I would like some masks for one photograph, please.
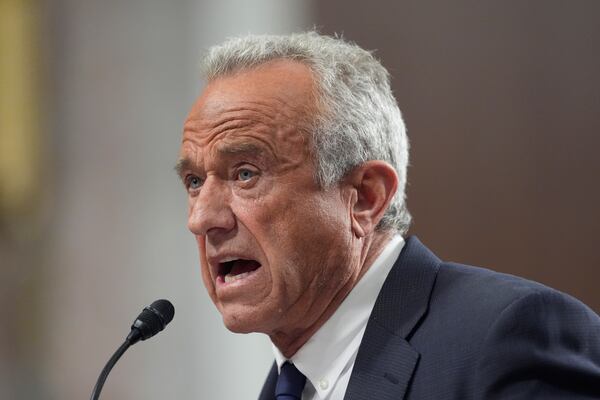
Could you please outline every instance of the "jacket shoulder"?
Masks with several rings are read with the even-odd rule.
[[[545,304],[548,311],[560,312],[567,309],[586,320],[598,321],[598,316],[584,304],[575,298],[569,295],[539,283],[512,275],[497,272],[484,268],[443,261],[440,266],[435,285],[432,292],[427,319],[438,320],[448,331],[457,330],[462,337],[481,340],[487,331],[502,314],[517,309],[527,309],[528,304]],[[515,318],[525,318],[525,313],[516,313]]]
[[[500,395],[512,396],[524,389],[516,384],[529,385],[547,393],[556,393],[552,383],[561,372],[570,379],[583,376],[598,378],[600,374],[600,319],[592,310],[576,299],[564,293],[532,281],[478,267],[441,262],[427,313],[409,341],[421,355],[419,371],[415,376],[411,394],[423,399],[426,392],[430,393],[433,382],[445,382],[436,394],[445,398],[472,398],[476,392],[485,399]],[[589,381],[581,382],[583,388],[589,386]],[[449,380],[448,371],[453,371],[453,378]]]
[[[566,294],[536,282],[512,275],[498,272],[484,268],[450,262],[441,263],[434,290],[433,297],[443,301],[449,306],[451,305],[488,313],[497,310],[502,310],[516,299],[536,293],[546,293],[561,297],[565,296],[577,302],[577,300]]]

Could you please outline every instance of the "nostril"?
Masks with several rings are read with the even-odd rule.
[[[188,224],[188,229],[195,235],[197,235],[217,238],[223,236],[228,236],[228,233],[234,230],[236,226],[236,222],[235,217],[231,211],[232,210],[224,210],[218,213],[203,213],[200,215],[194,215],[189,217]]]
[[[236,224],[235,216],[227,200],[222,198],[222,196],[217,196],[209,201],[206,197],[198,196],[192,200],[193,202],[190,206],[188,221],[188,228],[194,235],[211,236],[215,234],[221,236],[215,232],[227,232],[235,228]]]

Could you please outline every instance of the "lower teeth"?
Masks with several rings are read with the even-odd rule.
[[[236,275],[234,275],[228,274],[224,276],[224,280],[227,284],[228,283],[241,279],[250,274],[250,272],[246,272]]]

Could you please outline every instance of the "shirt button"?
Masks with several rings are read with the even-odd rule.
[[[321,390],[327,390],[329,386],[329,383],[327,379],[321,379],[319,382],[319,386]]]

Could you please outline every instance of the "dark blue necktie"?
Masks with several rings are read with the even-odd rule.
[[[275,396],[277,400],[301,400],[302,392],[306,381],[306,377],[292,364],[286,361],[282,366],[277,382],[275,392]]]

